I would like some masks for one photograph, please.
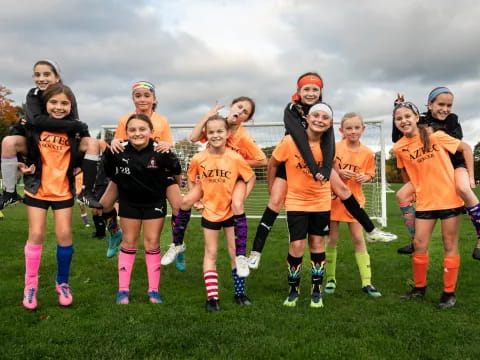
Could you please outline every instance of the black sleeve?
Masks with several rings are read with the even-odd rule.
[[[114,177],[116,170],[116,161],[115,157],[116,155],[112,153],[108,148],[104,153],[103,156],[103,164],[106,176],[106,177],[110,178],[110,179]]]
[[[287,133],[291,135],[294,141],[309,169],[313,176],[314,177],[320,170],[318,165],[314,158],[311,150],[309,144],[307,136],[304,128],[301,123],[301,119],[300,115],[297,111],[292,104],[288,104],[284,111],[284,123]]]
[[[333,162],[335,155],[335,140],[333,124],[326,132],[322,134],[321,141],[321,148],[323,156],[323,163],[319,170],[320,174],[324,176],[328,181],[333,166]]]
[[[182,171],[181,165],[179,160],[175,153],[171,151],[167,153],[157,153],[162,155],[165,166],[164,167],[167,172],[173,175],[181,175]]]
[[[452,113],[448,116],[446,120],[447,122],[447,127],[449,135],[456,138],[461,140],[463,137],[463,133],[462,128],[458,120],[458,116],[457,115]]]
[[[88,131],[88,126],[85,124],[74,120],[78,119],[78,113],[76,103],[72,104],[72,111],[70,115],[62,121],[52,118],[45,113],[44,109],[45,107],[41,96],[41,92],[36,89],[31,89],[27,95],[26,104],[26,116],[27,126],[31,126],[40,131],[55,131],[70,134],[75,133],[79,133],[84,136],[89,136]]]

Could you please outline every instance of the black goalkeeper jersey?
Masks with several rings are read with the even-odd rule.
[[[172,181],[167,182],[168,179],[181,174],[181,168],[179,160],[173,152],[165,153],[154,152],[154,143],[151,139],[149,145],[145,148],[141,150],[137,150],[127,142],[125,142],[125,150],[117,155],[108,150],[105,159],[105,167],[106,175],[118,185],[119,197],[119,201],[124,201],[133,206],[139,206],[144,207],[153,206],[166,199],[166,188]]]

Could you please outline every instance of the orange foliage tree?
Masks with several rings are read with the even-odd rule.
[[[17,112],[17,108],[13,105],[14,101],[8,97],[12,92],[4,86],[0,84],[0,142],[8,133],[9,129],[12,124],[18,120]]]

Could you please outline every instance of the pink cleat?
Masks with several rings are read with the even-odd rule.
[[[63,283],[59,285],[56,285],[56,291],[59,295],[59,304],[62,306],[69,306],[72,304],[73,300],[71,292],[71,289],[67,283]]]
[[[25,288],[24,291],[23,305],[26,309],[31,310],[35,310],[37,307],[37,296],[36,298],[37,289],[33,288]]]

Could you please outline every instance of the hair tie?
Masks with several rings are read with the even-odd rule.
[[[454,95],[453,94],[448,88],[444,87],[440,87],[433,89],[430,93],[428,97],[428,103],[430,103],[434,101],[438,95],[439,95],[443,93]]]

